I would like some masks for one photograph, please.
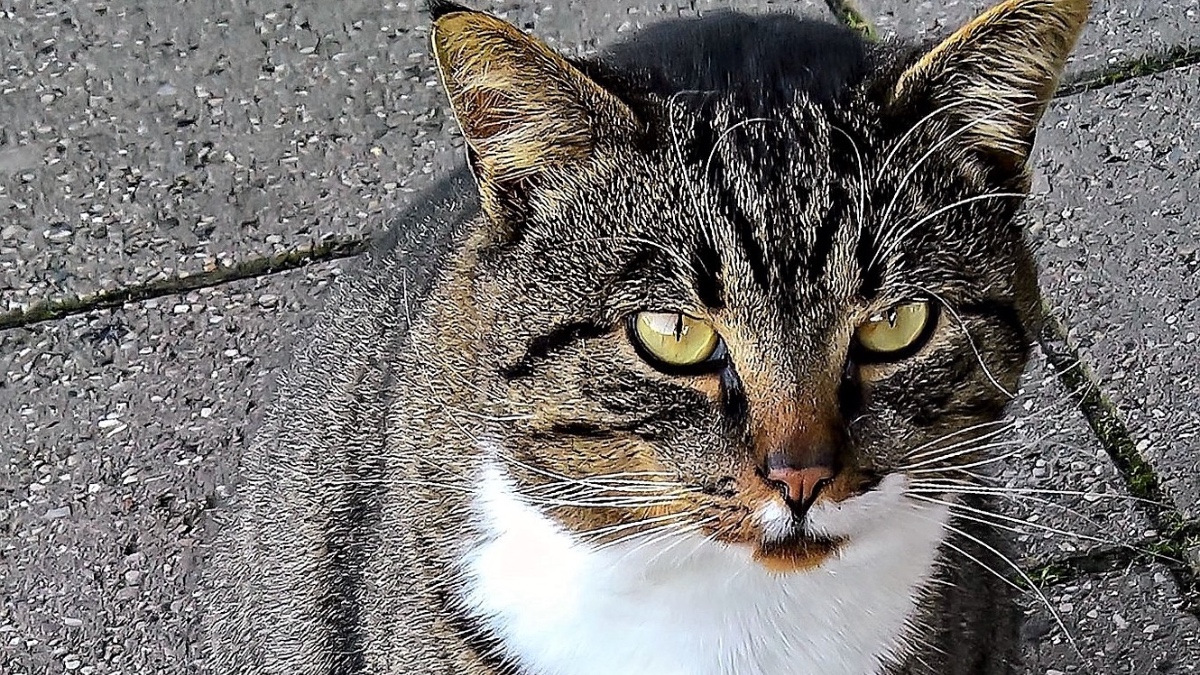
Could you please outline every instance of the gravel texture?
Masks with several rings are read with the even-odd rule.
[[[1025,568],[1096,549],[1121,545],[1134,546],[1157,535],[1136,502],[1131,498],[1118,471],[1039,349],[1035,354],[1010,411],[1016,427],[1016,437],[1023,443],[1017,447],[999,449],[995,456],[1013,455],[999,463],[999,484],[1010,492],[995,505],[1002,517],[997,519],[981,514],[966,514],[996,521],[1016,538]]]
[[[0,673],[187,673],[197,654],[197,620],[191,595],[214,528],[213,509],[236,470],[236,461],[269,395],[272,378],[314,318],[323,293],[340,267],[328,264],[263,278],[0,333],[0,439]]]
[[[1026,642],[1026,672],[1030,675],[1100,674],[1125,675],[1185,675],[1200,672],[1200,621],[1178,609],[1181,600],[1166,571],[1154,565],[1138,565],[1112,573],[1089,576],[1047,591],[1044,603],[1041,598],[1028,598],[1030,616],[1024,627]],[[1061,627],[1051,612],[1051,607],[1061,620]]]
[[[1040,140],[1038,197],[1030,209],[1042,215],[1034,231],[1043,244],[1040,255],[1044,269],[1043,284],[1051,303],[1070,328],[1070,338],[1101,378],[1104,390],[1116,403],[1140,453],[1150,461],[1178,509],[1193,519],[1200,515],[1200,295],[1200,120],[1200,66],[1193,66],[1062,99],[1049,111]]]

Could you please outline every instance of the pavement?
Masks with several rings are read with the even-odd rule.
[[[18,0],[0,3],[0,403],[0,673],[195,673],[200,663],[195,587],[225,498],[236,481],[236,461],[271,398],[272,381],[319,312],[326,291],[373,236],[397,221],[458,163],[461,150],[426,48],[427,24],[419,2],[169,1]],[[1126,675],[1200,673],[1200,180],[1200,0],[1095,0],[1096,12],[1039,135],[1034,192],[1025,216],[1038,250],[1050,321],[1014,409],[1030,447],[1005,470],[1004,479],[1027,492],[1008,506],[1025,553],[1017,562],[1033,583],[1025,632],[1028,673]],[[569,53],[586,54],[645,22],[732,6],[750,11],[795,11],[856,23],[865,18],[881,36],[930,37],[946,32],[989,3],[985,0],[690,1],[580,0],[532,2],[473,2],[506,17]]]

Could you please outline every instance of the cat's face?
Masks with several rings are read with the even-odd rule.
[[[468,140],[491,226],[473,272],[472,299],[485,317],[477,330],[487,398],[505,400],[514,416],[493,430],[498,464],[524,494],[575,530],[613,537],[685,524],[724,542],[748,544],[765,563],[784,570],[818,564],[839,545],[838,536],[805,526],[810,511],[852,501],[884,484],[943,489],[987,455],[988,424],[1001,416],[1025,364],[1036,291],[1028,253],[1014,217],[1025,189],[1027,143],[1080,24],[1086,2],[1008,2],[1015,8],[980,20],[931,52],[902,57],[858,45],[846,53],[861,60],[828,94],[798,83],[782,96],[754,95],[753,86],[677,93],[627,76],[619,91],[599,84],[518,32],[486,16],[463,12],[443,13],[434,36],[448,89]],[[1036,26],[1018,10],[1047,12]],[[1027,54],[1005,52],[1023,39]]]

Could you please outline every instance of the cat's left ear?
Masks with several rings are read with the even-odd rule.
[[[435,21],[432,32],[434,54],[455,115],[469,147],[469,159],[480,188],[484,209],[494,216],[501,216],[543,181],[557,173],[586,170],[599,145],[634,132],[637,123],[632,110],[549,47],[498,18],[443,2],[431,3]]]
[[[923,55],[898,78],[890,96],[893,109],[915,109],[929,115],[942,115],[950,121],[948,134],[958,132],[962,144],[998,161],[1004,170],[1024,173],[1036,127],[1054,93],[1068,57],[1087,19],[1090,0],[1007,0],[989,10]]]

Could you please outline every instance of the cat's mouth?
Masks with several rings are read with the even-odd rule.
[[[756,561],[774,572],[790,572],[801,571],[818,566],[837,552],[838,548],[846,541],[844,537],[813,533],[808,526],[806,517],[797,515],[780,500],[770,500],[763,503],[754,513],[754,519],[758,522],[760,533],[756,540],[747,543],[753,547],[753,556]]]
[[[759,481],[738,480],[737,501],[751,506],[725,512],[713,534],[727,543],[746,546],[752,549],[754,559],[772,571],[783,572],[803,571],[821,565],[852,539],[857,528],[847,526],[845,521],[853,522],[861,512],[863,520],[870,520],[878,510],[878,503],[891,501],[895,481],[868,471],[852,471],[839,476],[810,508],[800,512],[788,505],[783,496]],[[876,487],[888,488],[876,495]]]

